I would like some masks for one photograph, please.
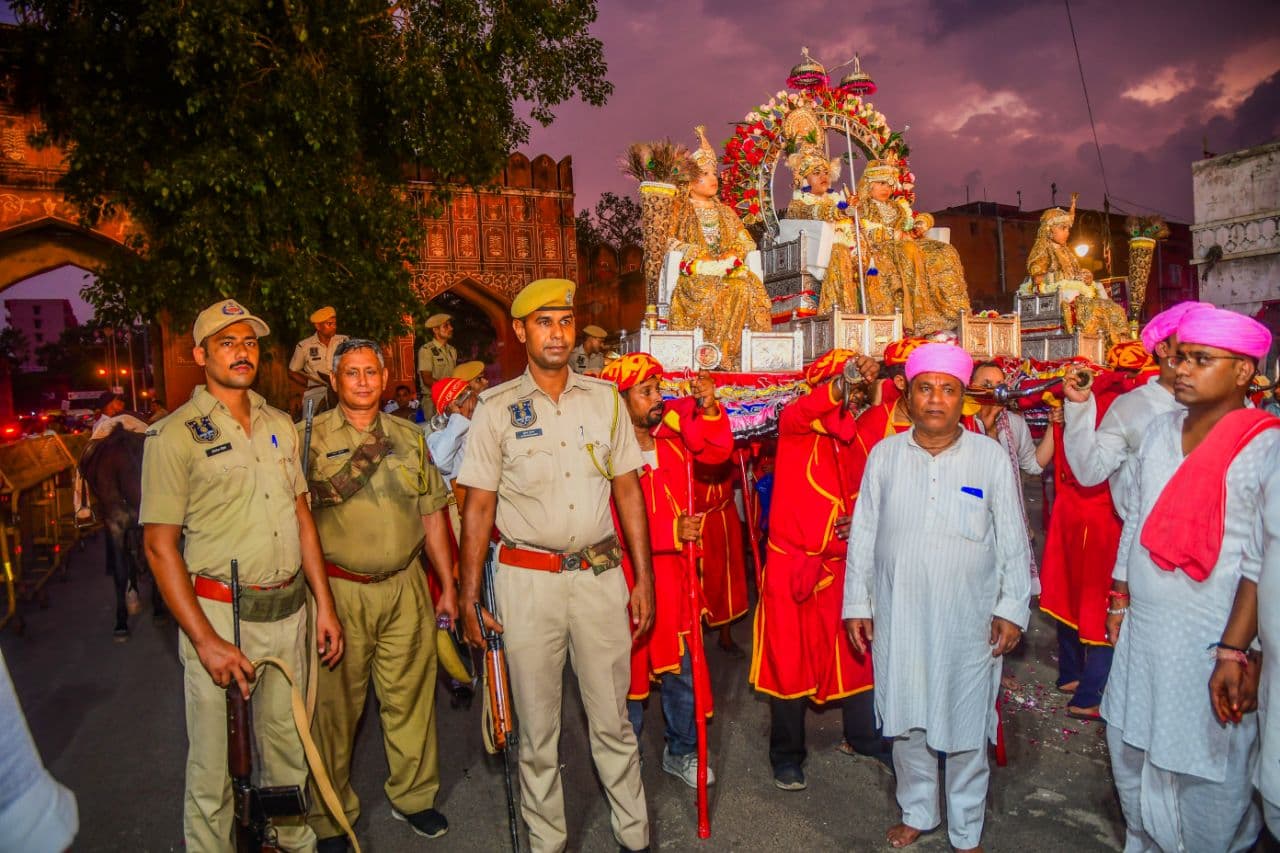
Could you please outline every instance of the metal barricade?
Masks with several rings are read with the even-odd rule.
[[[0,584],[4,586],[2,600],[7,607],[0,615],[0,630],[16,619],[20,629],[19,605],[24,600],[37,600],[43,605],[48,600],[44,585],[60,571],[65,571],[65,557],[78,537],[71,505],[71,477],[76,457],[61,436],[51,435],[27,439],[0,446]]]

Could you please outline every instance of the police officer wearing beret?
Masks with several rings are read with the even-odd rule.
[[[290,379],[304,388],[303,401],[314,400],[314,412],[318,413],[325,408],[330,387],[329,375],[335,350],[348,336],[336,334],[337,322],[335,309],[331,306],[325,306],[312,313],[309,319],[314,326],[316,334],[303,339],[296,345],[288,366]]]
[[[530,360],[523,375],[486,391],[475,411],[458,482],[469,489],[463,510],[460,610],[469,643],[484,644],[475,614],[490,535],[496,523],[501,542],[495,546],[494,592],[499,613],[482,617],[504,637],[515,711],[521,727],[519,762],[522,813],[534,853],[565,850],[567,836],[558,752],[564,665],[571,655],[587,718],[593,761],[610,803],[613,834],[624,850],[648,850],[649,830],[636,741],[626,710],[632,640],[652,626],[654,595],[646,515],[637,470],[644,464],[626,410],[613,384],[573,373],[567,366],[575,330],[573,308],[574,282],[544,278],[525,287],[512,303],[513,330]],[[630,595],[621,568],[621,550],[610,513],[611,496],[632,557],[636,583]]]
[[[449,377],[457,364],[457,351],[449,342],[452,338],[454,329],[451,314],[437,313],[428,318],[424,326],[433,338],[418,349],[416,365],[420,382],[420,393],[423,416],[428,422],[435,413],[435,409],[432,403],[432,387],[435,381]]]
[[[193,327],[194,359],[204,370],[207,384],[195,387],[190,400],[148,430],[144,446],[140,516],[146,554],[162,596],[181,628],[178,649],[183,668],[188,747],[183,814],[186,850],[219,851],[232,849],[233,794],[228,774],[226,688],[234,682],[247,698],[252,690],[262,785],[306,785],[308,772],[292,713],[290,686],[281,674],[267,667],[256,679],[251,660],[271,656],[284,660],[303,684],[308,668],[306,595],[308,587],[317,605],[315,633],[323,664],[331,667],[343,656],[344,642],[301,472],[298,439],[290,418],[251,390],[259,363],[259,338],[270,333],[267,325],[234,300],[222,300],[199,314]],[[313,851],[317,839],[302,818],[273,820],[282,848]],[[234,646],[230,562],[239,561],[241,646]]]

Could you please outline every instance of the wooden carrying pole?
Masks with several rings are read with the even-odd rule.
[[[685,547],[686,555],[690,612],[689,651],[694,698],[697,738],[697,834],[700,839],[710,838],[707,785],[707,767],[706,709],[702,691],[698,690],[698,680],[706,672],[699,590],[700,582],[697,563],[696,542],[688,542]],[[693,458],[691,453],[685,453],[688,494],[688,514],[692,517],[695,513]]]

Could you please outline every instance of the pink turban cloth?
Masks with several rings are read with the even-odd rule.
[[[1219,308],[1211,308],[1206,310],[1188,311],[1181,319],[1175,331],[1180,343],[1191,343],[1211,346],[1248,356],[1261,361],[1271,349],[1272,334],[1263,324],[1254,319],[1233,311]]]
[[[929,343],[920,346],[911,352],[905,364],[905,374],[908,382],[921,373],[937,372],[956,377],[964,385],[969,384],[975,364],[969,353],[959,346],[946,343]]]
[[[1154,355],[1155,346],[1176,332],[1179,323],[1188,311],[1199,308],[1212,308],[1208,303],[1193,301],[1185,301],[1177,304],[1155,315],[1142,330],[1141,335],[1142,344],[1146,351]]]

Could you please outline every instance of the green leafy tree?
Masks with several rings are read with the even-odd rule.
[[[0,359],[10,372],[15,371],[25,362],[27,353],[30,345],[25,335],[18,329],[8,325],[0,331]]]
[[[600,42],[587,32],[596,15],[595,0],[347,0],[333,4],[284,0],[15,0],[26,40],[27,90],[45,113],[48,141],[67,145],[69,169],[62,186],[89,224],[123,207],[140,228],[129,252],[108,263],[85,294],[108,322],[169,313],[184,326],[202,306],[233,295],[274,322],[300,329],[316,305],[334,304],[342,315],[344,331],[384,339],[415,306],[410,282],[424,205],[438,203],[406,188],[402,179],[411,165],[449,181],[483,185],[502,169],[509,153],[527,140],[529,127],[518,110],[546,125],[555,106],[576,97],[597,106],[610,94]]]

